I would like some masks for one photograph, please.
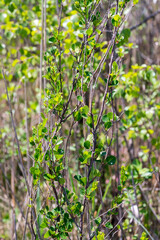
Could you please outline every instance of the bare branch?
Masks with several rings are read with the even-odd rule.
[[[155,12],[144,19],[144,20],[130,28],[131,32],[132,31],[136,29],[142,25],[142,24],[147,23],[150,19],[154,19],[159,13],[160,15],[160,10],[159,10]]]

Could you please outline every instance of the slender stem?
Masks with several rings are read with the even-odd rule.
[[[41,34],[40,49],[40,80],[39,78],[40,84],[40,92],[39,105],[40,109],[39,118],[39,123],[41,122],[41,118],[42,104],[42,83],[43,79],[42,77],[43,71],[42,66],[43,68],[43,54],[44,38],[44,0],[42,0],[41,5],[42,9],[41,16]]]
[[[132,31],[136,29],[142,25],[142,24],[147,23],[150,19],[154,19],[159,13],[160,15],[160,10],[159,10],[155,12],[150,15],[144,19],[144,20],[137,24],[131,27],[130,30]]]
[[[44,0],[44,54],[46,51],[47,44],[46,37],[47,32],[46,19],[46,10],[47,0]],[[46,74],[46,62],[44,62],[44,74]],[[44,78],[44,91],[46,88],[46,78]]]
[[[12,194],[11,201],[12,212],[11,216],[12,220],[11,218],[11,238],[14,239],[13,237],[15,233],[15,237],[17,235],[16,232],[16,227],[15,225],[16,221],[14,221],[15,217],[15,197],[14,199],[15,191],[15,166],[16,162],[15,164],[14,153],[14,135],[13,138],[13,142],[12,151],[13,151],[11,159],[11,189],[14,194],[13,196]]]
[[[28,193],[29,197],[31,197],[31,193],[27,177],[25,169],[23,163],[23,159],[21,153],[20,146],[18,138],[15,124],[13,116],[11,104],[8,92],[7,83],[7,81],[5,77],[3,69],[2,68],[2,72],[5,83],[6,92],[9,106],[10,110],[11,119],[12,125],[14,132],[17,146],[18,150],[19,161],[20,163],[22,173],[24,177]],[[35,224],[36,222],[36,227],[39,239],[41,240],[41,238],[39,228],[36,220]],[[33,214],[35,215],[34,212]]]
[[[28,177],[28,181],[30,185],[31,174],[30,176],[30,164],[29,149],[29,133],[28,122],[28,118],[27,103],[27,82],[24,83],[25,100],[25,117],[26,131],[27,147],[27,165]]]
[[[25,218],[25,216],[23,211],[17,199],[16,198],[15,194],[14,193],[11,188],[10,183],[9,185],[9,181],[7,177],[4,172],[2,165],[1,163],[0,166],[0,167],[3,175],[6,181],[7,185],[8,186],[12,196],[14,196],[15,202],[17,205],[20,211],[23,218],[24,220]],[[27,220],[27,226],[28,226],[30,231],[33,237],[33,233],[31,228]]]
[[[27,178],[25,169],[23,163],[23,161],[21,153],[20,146],[18,138],[15,124],[13,115],[12,108],[8,92],[7,81],[5,77],[4,71],[2,68],[3,79],[4,79],[6,91],[8,103],[9,105],[10,113],[12,125],[14,132],[15,137],[18,150],[19,162],[20,160],[21,170],[23,175],[26,183],[27,189],[29,195],[30,197],[30,190]]]

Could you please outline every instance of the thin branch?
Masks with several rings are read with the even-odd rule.
[[[16,219],[15,210],[13,208],[13,214],[14,228],[14,236],[13,236],[15,240],[17,240],[17,236],[16,223]]]
[[[26,234],[27,222],[29,210],[29,207],[27,207],[27,209],[25,219],[25,223],[23,235],[23,240],[25,240],[26,236]]]
[[[120,224],[124,217],[126,213],[126,210],[123,215],[119,220],[112,230],[106,235],[105,239],[113,232],[116,227]]]
[[[28,122],[28,118],[27,103],[27,82],[25,82],[24,85],[25,101],[25,124],[26,130],[25,128],[26,132],[27,148],[27,165],[28,177],[28,181],[30,185],[31,174],[30,176],[30,164],[29,149],[29,133]]]
[[[8,92],[7,83],[3,69],[2,68],[2,72],[5,84],[6,91],[7,97],[8,102],[10,111],[12,126],[14,131],[16,142],[18,150],[19,161],[20,163],[22,173],[24,177],[27,189],[27,190],[29,197],[31,197],[31,193],[29,185],[27,178],[26,172],[23,164],[22,154],[21,153],[20,146],[18,138],[15,124],[12,111],[12,108]],[[40,240],[42,239],[40,234],[39,227],[37,223],[37,221],[35,221],[35,223],[37,231],[38,236]],[[35,214],[33,211],[34,218],[35,220]]]
[[[147,197],[144,192],[140,184],[139,187],[139,188],[143,197],[145,201],[152,213],[155,218],[160,225],[160,220],[156,214],[154,210],[148,201]]]
[[[14,131],[16,142],[18,150],[18,154],[21,168],[22,173],[24,177],[27,188],[27,190],[30,197],[30,190],[27,178],[25,169],[23,163],[23,161],[21,153],[20,146],[18,138],[15,124],[13,116],[12,108],[8,92],[7,83],[7,81],[5,77],[4,71],[2,68],[3,79],[4,79],[6,91],[7,97],[8,102],[10,111],[12,126]]]
[[[44,0],[44,54],[46,51],[46,44],[47,46],[46,35],[47,35],[46,32],[47,28],[46,23],[46,10],[47,0]],[[46,62],[44,62],[44,73],[46,76]],[[46,78],[44,78],[44,91],[46,87]]]
[[[130,30],[132,31],[136,29],[142,25],[142,24],[147,23],[150,19],[154,19],[159,13],[160,15],[160,10],[159,10],[155,12],[144,19],[144,20],[137,24],[131,27]]]
[[[41,34],[40,49],[40,80],[39,78],[40,84],[40,92],[39,105],[40,109],[39,118],[39,123],[41,122],[41,118],[42,102],[42,81],[43,77],[42,79],[43,69],[42,71],[43,63],[43,44],[44,40],[43,36],[44,26],[44,19],[43,21],[44,17],[44,0],[42,0],[41,5],[42,9],[41,16]]]
[[[141,226],[146,233],[147,233],[151,240],[155,240],[154,239],[150,234],[143,224],[133,215],[131,211],[126,210],[127,213],[132,215],[132,216],[137,223]]]
[[[13,192],[9,183],[9,181],[7,177],[4,172],[2,165],[1,163],[0,166],[0,167],[3,175],[5,179],[11,193],[12,196],[13,194],[16,203],[20,211],[23,218],[25,219],[25,216],[21,207],[17,199],[16,198],[15,194]],[[31,228],[27,220],[27,223],[25,224],[27,224],[32,235],[33,235],[32,229]]]

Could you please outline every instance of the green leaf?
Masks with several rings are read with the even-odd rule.
[[[133,4],[137,4],[139,1],[140,0],[133,0]]]
[[[113,114],[114,113],[110,112],[105,115],[103,115],[102,120],[104,123],[109,122],[112,118],[113,120]]]
[[[140,240],[149,240],[149,238],[147,236],[146,232],[143,232],[141,236]]]
[[[11,2],[13,0],[6,0],[4,1],[6,5],[7,4]]]
[[[65,183],[65,179],[61,177],[58,178],[60,184],[63,185]]]
[[[90,116],[88,116],[86,122],[87,125],[91,128],[93,128],[92,117]]]
[[[117,15],[114,15],[113,19],[112,17],[112,22],[113,26],[118,27],[120,25],[121,21],[121,15],[120,17],[117,13]]]
[[[15,59],[12,64],[13,68],[14,67],[17,65],[17,62],[18,64],[20,60],[19,59]]]
[[[82,187],[80,190],[80,195],[83,195],[81,196],[85,195],[85,187]]]
[[[90,147],[90,142],[89,141],[85,141],[84,143],[84,147],[87,149],[91,148]]]
[[[85,182],[84,178],[82,182],[82,179],[81,175],[75,175],[74,177],[80,184],[84,186],[84,180]]]
[[[83,100],[82,96],[77,96],[77,100],[81,102],[83,102]]]
[[[112,65],[112,69],[114,73],[117,73],[118,71],[118,64],[114,61]]]
[[[128,41],[128,40],[131,34],[131,33],[130,29],[126,29],[128,28],[124,29],[123,29],[120,35],[120,39],[117,44],[118,48],[119,47],[129,42]]]
[[[45,173],[43,177],[44,177],[44,179],[49,181],[50,179],[54,179],[56,177],[51,175],[52,174],[46,173]]]
[[[56,42],[56,38],[55,37],[51,37],[50,39],[49,37],[49,42],[55,43]]]
[[[74,112],[73,114],[75,121],[78,121],[82,119],[82,115],[81,115],[80,111],[76,111],[78,112]]]
[[[129,38],[131,34],[131,30],[127,28],[125,29],[123,29],[121,33],[124,37],[126,39],[128,39]]]
[[[98,226],[101,222],[101,217],[99,217],[95,219],[95,222]]]
[[[97,236],[92,239],[94,240],[104,240],[105,234],[102,232],[98,232],[98,235]]]
[[[86,186],[87,180],[87,179],[88,178],[84,177],[80,179],[82,180],[80,181],[82,181],[84,186]]]
[[[101,176],[101,174],[99,170],[97,169],[95,169],[94,174],[94,176],[99,177]]]
[[[16,7],[14,3],[11,2],[8,7],[9,11],[13,13]]]
[[[83,106],[85,107],[80,108],[81,114],[82,112],[82,117],[87,118],[87,115],[89,111],[89,109],[87,105]]]
[[[108,229],[112,229],[113,227],[113,225],[109,222],[108,221],[105,225]]]
[[[50,233],[51,232],[47,231],[44,236],[44,238],[49,238],[50,237]]]
[[[43,120],[46,118],[44,114],[44,113],[41,112],[41,116]]]
[[[108,86],[110,87],[117,86],[119,82],[117,81],[119,80],[112,80],[111,83],[110,81]]]
[[[93,184],[89,186],[87,190],[87,193],[89,197],[91,194],[92,193],[97,189],[98,185],[98,183],[100,182],[96,181],[92,183]]]
[[[102,120],[104,123],[108,121],[108,119],[107,115],[103,115]]]
[[[106,122],[105,125],[104,123],[105,129],[109,129],[112,125],[113,124],[109,121],[110,122]]]
[[[87,28],[86,34],[89,36],[92,34],[93,30],[94,29],[90,28],[88,30]]]
[[[102,151],[101,153],[100,151],[100,154],[102,157],[106,155],[106,151]]]
[[[109,120],[113,119],[113,113],[111,112],[109,112],[108,111],[107,116]]]
[[[116,162],[116,157],[112,155],[111,155],[107,157],[106,160],[107,164],[110,165],[114,165]]]
[[[45,221],[44,219],[40,226],[40,228],[46,228],[48,226],[46,222]]]

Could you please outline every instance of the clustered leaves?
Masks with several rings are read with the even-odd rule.
[[[131,33],[128,28],[123,28],[129,6],[134,6],[139,1],[114,1],[110,4],[104,2],[105,10],[101,9],[101,2],[97,0],[67,1],[47,2],[47,16],[46,23],[47,41],[46,39],[47,48],[43,55],[43,59],[39,59],[38,45],[41,38],[41,28],[39,18],[41,10],[38,4],[29,11],[25,4],[7,0],[2,3],[6,5],[6,9],[9,13],[6,18],[2,13],[5,42],[9,39],[12,43],[6,52],[4,43],[0,45],[4,55],[8,52],[4,65],[7,67],[10,62],[10,55],[14,56],[11,67],[6,70],[11,73],[12,67],[16,69],[15,75],[9,74],[7,79],[12,82],[14,91],[19,78],[22,83],[34,82],[39,73],[35,70],[39,63],[43,62],[41,69],[43,76],[41,80],[42,88],[37,96],[40,100],[40,110],[36,108],[39,101],[30,102],[29,117],[33,110],[40,111],[40,123],[32,128],[32,135],[30,139],[30,148],[33,154],[33,164],[30,170],[33,180],[32,193],[33,199],[30,199],[31,218],[33,207],[36,207],[35,229],[30,232],[36,239],[40,238],[51,239],[69,239],[73,238],[101,240],[113,237],[117,230],[125,231],[126,237],[130,235],[130,221],[133,215],[132,210],[135,204],[138,209],[138,216],[134,216],[139,221],[142,214],[146,220],[141,239],[147,239],[149,226],[146,222],[148,214],[142,200],[138,207],[138,202],[141,198],[141,185],[150,179],[158,171],[154,165],[157,160],[157,152],[160,142],[155,129],[159,127],[160,107],[158,102],[160,85],[158,78],[160,71],[159,66],[133,65],[128,72],[123,64],[123,58],[134,46],[129,41]],[[18,48],[20,55],[17,59],[15,46],[17,41],[22,45],[27,37],[26,46]],[[11,21],[15,13],[15,20],[21,12],[21,25]],[[104,33],[108,26],[112,29],[105,41]],[[121,146],[126,150],[122,154]],[[134,144],[137,144],[135,153]],[[135,234],[134,239],[139,239]],[[146,167],[146,161],[150,162]],[[27,44],[33,46],[28,48]]]

